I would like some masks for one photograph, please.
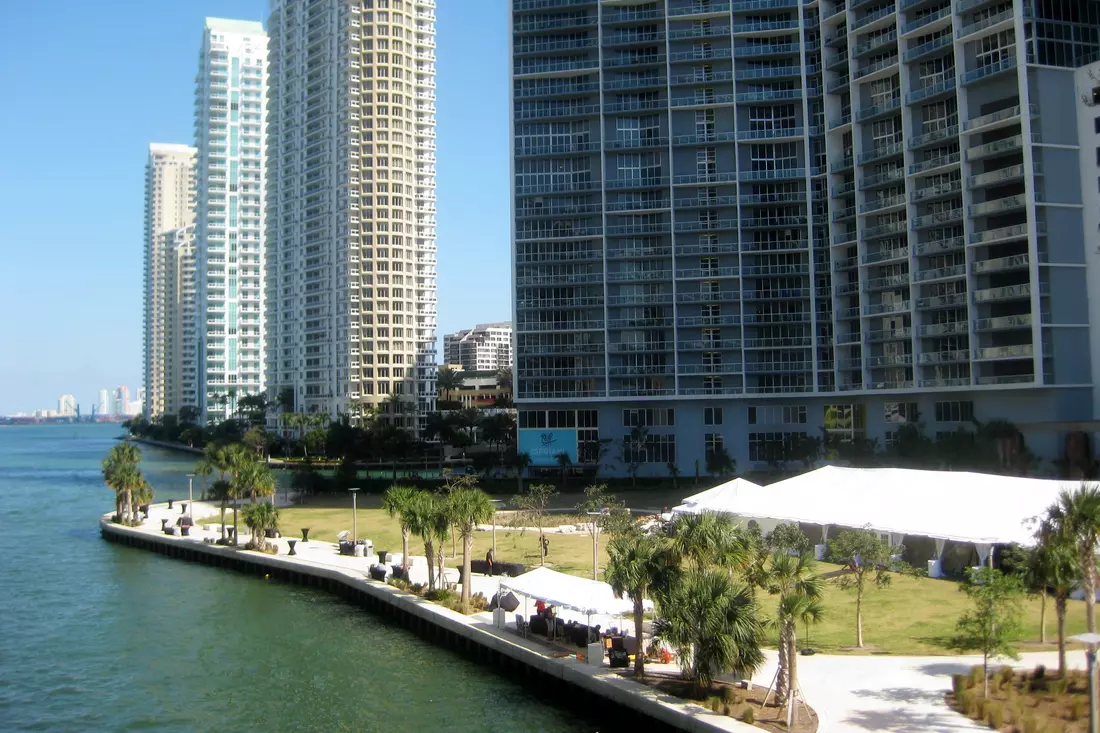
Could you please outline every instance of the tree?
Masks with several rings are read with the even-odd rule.
[[[636,481],[638,469],[645,458],[646,445],[649,438],[648,429],[643,426],[634,426],[622,439],[619,447],[620,459],[631,478],[632,488],[636,488]]]
[[[1059,674],[1065,675],[1065,624],[1068,601],[1072,592],[1081,585],[1081,570],[1080,557],[1074,541],[1053,529],[1048,521],[1042,521],[1036,536],[1039,544],[1030,552],[1028,571],[1029,579],[1053,595],[1057,624]]]
[[[892,547],[871,530],[846,530],[839,533],[838,537],[827,542],[830,561],[847,566],[847,573],[837,579],[837,586],[846,590],[854,590],[856,594],[856,645],[861,648],[864,646],[862,620],[863,600],[868,580],[872,580],[876,588],[889,585],[891,578],[888,572],[893,565],[892,556],[901,553],[903,548],[899,545]]]
[[[382,506],[391,518],[398,517],[402,536],[402,567],[407,568],[409,564],[408,556],[413,506],[419,492],[415,487],[402,485],[392,485],[383,496]]]
[[[734,581],[727,572],[715,568],[693,569],[688,570],[659,597],[660,617],[655,621],[654,633],[676,649],[684,678],[692,681],[695,697],[702,697],[714,678],[727,673],[749,679],[765,658],[760,647],[763,636],[763,628],[757,605],[749,588]]]
[[[251,497],[253,504],[258,496],[269,496],[273,494],[276,486],[275,478],[267,467],[253,460],[249,460],[237,466],[229,483],[228,492],[228,498],[233,500],[233,512],[234,544],[238,541],[238,526],[239,500],[247,496]]]
[[[565,494],[567,483],[568,473],[572,466],[572,460],[568,453],[563,451],[563,452],[557,454],[555,458],[557,464],[561,470],[561,492]]]
[[[201,410],[197,407],[188,405],[180,408],[177,413],[178,419],[180,425],[193,425],[197,424],[198,419],[201,415]]]
[[[483,418],[480,425],[481,435],[491,448],[495,445],[501,448],[514,441],[516,436],[516,423],[514,418],[506,413],[496,413]]]
[[[213,461],[205,454],[196,464],[193,470],[196,475],[200,477],[202,488],[202,496],[205,500],[207,491],[207,477],[214,473],[218,469]]]
[[[963,652],[974,650],[981,651],[983,656],[983,694],[988,698],[988,664],[990,657],[1008,657],[1015,660],[1020,658],[1013,643],[1021,629],[1023,587],[1018,576],[1004,574],[997,570],[983,567],[968,570],[968,582],[960,588],[975,605],[957,621],[955,635],[948,643],[951,649]]]
[[[769,559],[762,585],[767,592],[778,597],[777,611],[775,621],[779,634],[779,666],[777,679],[776,698],[788,706],[788,716],[793,710],[793,695],[797,687],[797,622],[818,622],[824,615],[823,600],[824,580],[815,573],[817,563],[806,553],[791,555],[784,551],[775,550]]]
[[[783,523],[776,526],[773,531],[767,534],[764,539],[766,547],[773,552],[788,554],[805,555],[813,551],[813,543],[801,530],[797,523]]]
[[[713,449],[707,452],[706,457],[706,472],[712,476],[721,477],[733,475],[736,471],[736,462],[729,454],[724,445],[719,444]]]
[[[513,498],[513,502],[520,510],[517,518],[524,523],[528,521],[534,522],[539,534],[540,565],[544,565],[545,557],[542,551],[544,534],[543,527],[545,515],[547,514],[553,496],[557,494],[557,490],[552,484],[530,484],[526,493],[518,494]]]
[[[459,389],[462,385],[464,381],[463,375],[449,366],[441,366],[437,372],[437,388],[440,395],[444,397],[447,401],[452,401],[453,391]]]
[[[505,391],[512,392],[514,383],[513,370],[511,367],[502,367],[496,371],[496,382],[498,389]]]
[[[454,478],[447,499],[447,511],[449,523],[455,527],[463,543],[462,587],[461,600],[463,613],[469,613],[471,564],[474,535],[477,525],[487,523],[493,516],[494,508],[488,495],[477,486],[476,478],[469,476]]]
[[[243,437],[243,443],[256,453],[258,459],[263,459],[268,441],[267,433],[261,427],[252,427]]]
[[[592,572],[594,580],[598,580],[598,546],[600,533],[607,530],[617,534],[624,532],[631,521],[629,513],[622,502],[608,492],[606,484],[598,484],[587,487],[584,491],[585,499],[574,507],[579,513],[589,515],[590,520],[585,526],[592,539],[593,547],[593,563]]]
[[[738,529],[729,515],[705,510],[697,514],[682,514],[677,516],[670,529],[668,546],[671,559],[676,565],[698,569],[713,566],[724,568],[727,572],[744,571],[749,568],[752,557],[752,539]]]
[[[445,497],[421,489],[410,502],[408,516],[410,532],[423,540],[427,558],[429,578],[429,590],[435,590],[437,586],[437,578],[443,579],[443,556],[442,547],[448,534],[449,524],[446,510]]]
[[[1075,491],[1062,490],[1058,499],[1046,512],[1049,531],[1076,545],[1079,558],[1086,609],[1087,629],[1094,634],[1096,630],[1095,605],[1097,563],[1095,554],[1097,544],[1100,539],[1100,488],[1093,484],[1084,483]]]
[[[119,442],[109,450],[102,463],[102,472],[106,485],[116,492],[116,520],[122,523],[133,522],[136,514],[133,510],[135,493],[142,492],[147,483],[139,467],[141,452],[134,444],[127,442]]]
[[[446,446],[452,442],[454,437],[454,429],[450,420],[440,412],[432,412],[427,416],[423,435],[428,440],[439,440],[439,465],[442,472],[445,455]]]
[[[525,452],[517,452],[514,457],[514,463],[517,475],[518,493],[523,494],[523,475],[525,470],[531,465],[532,461],[531,456]]]
[[[618,595],[628,594],[633,604],[635,637],[641,641],[644,616],[644,600],[650,593],[650,589],[660,576],[661,549],[659,540],[653,536],[639,532],[619,536],[612,539],[608,545],[609,556],[606,580]],[[639,678],[644,677],[644,650],[639,649],[635,657],[634,675]]]
[[[273,505],[266,502],[246,505],[242,511],[244,522],[251,532],[251,537],[248,545],[248,549],[263,550],[267,544],[265,539],[267,530],[276,530],[278,526],[279,510]]]
[[[305,458],[308,460],[310,452],[315,456],[319,456],[324,452],[327,441],[327,431],[323,429],[317,428],[306,433],[301,440]]]
[[[679,485],[678,481],[681,474],[680,470],[674,461],[667,462],[667,467],[669,474],[673,481],[674,491],[679,492]]]
[[[220,502],[220,527],[221,543],[224,544],[226,539],[226,534],[225,515],[228,508],[228,504],[231,494],[230,482],[224,479],[219,478],[213,482],[210,488],[210,496],[212,499]]]

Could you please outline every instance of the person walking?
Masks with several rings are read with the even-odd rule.
[[[485,558],[486,562],[488,566],[488,573],[491,577],[495,575],[494,560],[495,560],[492,548],[487,551]]]

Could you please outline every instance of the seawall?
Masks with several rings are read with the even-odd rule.
[[[202,455],[202,449],[191,447],[180,443],[130,436],[125,439],[135,443],[139,443],[196,455]]]
[[[269,555],[207,543],[198,538],[166,535],[151,526],[130,527],[114,524],[106,514],[100,521],[102,537],[111,542],[152,551],[171,557],[325,590],[417,634],[544,692],[546,700],[569,700],[569,704],[601,719],[611,729],[624,730],[712,732],[759,730],[726,716],[716,715],[698,705],[673,700],[668,695],[624,677],[605,667],[594,667],[573,658],[556,658],[543,653],[533,642],[477,618],[466,616],[384,583],[371,580],[360,571],[327,565],[297,556]]]

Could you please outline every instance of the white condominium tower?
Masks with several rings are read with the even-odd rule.
[[[196,305],[196,287],[194,225],[162,233],[160,247],[164,257],[163,269],[165,284],[164,350],[165,354],[164,371],[165,390],[163,414],[177,415],[182,407],[198,405],[197,379],[198,375],[198,327]]]
[[[205,334],[199,340],[199,404],[207,421],[231,417],[241,396],[262,392],[263,330],[264,133],[267,38],[259,22],[206,18],[195,96],[195,127],[198,152],[197,169],[196,259],[199,323]]]
[[[145,179],[144,284],[144,307],[143,328],[145,401],[143,405],[146,414],[151,417],[165,413],[165,301],[164,253],[161,248],[161,233],[192,224],[194,214],[194,169],[195,149],[187,145],[177,144],[151,143],[149,149]],[[109,411],[101,406],[101,415]]]
[[[461,365],[465,371],[485,371],[512,368],[512,324],[508,322],[495,323],[479,324],[471,329],[467,329],[444,335],[444,363],[448,365]]]
[[[360,404],[385,403],[391,422],[416,432],[435,401],[435,57],[434,0],[272,0],[268,26],[270,35],[269,156],[267,200],[267,383],[272,399],[293,391],[296,412],[351,412]]]

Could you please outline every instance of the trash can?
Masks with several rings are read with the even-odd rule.
[[[365,546],[357,543],[354,547],[354,556],[360,558],[364,557],[364,552]]]

